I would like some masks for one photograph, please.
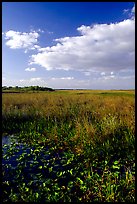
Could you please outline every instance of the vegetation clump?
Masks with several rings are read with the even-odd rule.
[[[6,92],[4,93],[8,92],[13,93],[11,92],[16,93],[23,92],[27,92],[34,91],[32,92],[37,91],[54,91],[54,89],[47,87],[32,86],[21,87],[15,86],[16,87],[8,86],[10,87],[4,86],[2,88],[2,92]]]

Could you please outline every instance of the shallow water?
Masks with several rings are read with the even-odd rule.
[[[17,140],[17,138],[13,135],[4,135],[6,136],[2,136],[2,146],[5,145],[10,145],[14,143],[12,142],[18,143]]]
[[[70,174],[69,170],[73,168],[77,165],[77,163],[73,161],[72,163],[67,164],[69,158],[70,157],[65,155],[63,151],[56,150],[52,150],[52,148],[46,146],[42,146],[42,147],[36,144],[32,145],[20,143],[18,142],[16,137],[15,136],[11,137],[12,136],[6,137],[6,135],[3,139],[3,144],[7,144],[2,147],[3,154],[2,161],[2,174],[3,172],[2,181],[3,183],[9,181],[11,186],[18,186],[18,183],[25,183],[25,185],[29,185],[30,182],[34,183],[33,184],[33,188],[37,191],[39,190],[38,186],[42,185],[42,183],[47,181],[48,180],[53,180],[58,179],[59,185],[64,185],[70,181],[71,180],[73,180],[74,175]],[[61,176],[63,171],[66,174],[62,176],[59,177],[59,173]]]
[[[61,163],[61,157],[62,157],[59,153],[55,152],[51,154],[49,153],[49,149],[46,147],[45,147],[36,153],[32,153],[38,148],[36,146],[20,143],[18,143],[17,138],[13,135],[11,136],[3,136],[2,140],[3,150],[3,154],[2,163],[3,169],[5,172],[4,180],[10,180],[14,179],[10,177],[10,171],[17,169],[20,164],[20,161],[18,161],[19,157],[23,154],[26,154],[25,160],[21,162],[23,166],[26,162],[26,166],[23,171],[25,171],[33,173],[37,170],[39,166],[43,166],[46,161],[47,161],[50,163],[49,161],[56,157],[56,167],[54,167],[55,172],[58,168],[61,169],[62,167]],[[37,161],[38,163],[33,165],[30,169],[30,164],[34,163],[34,161]],[[6,165],[10,165],[10,166],[7,170]],[[49,174],[45,169],[45,173],[48,175]],[[51,164],[48,165],[51,166]],[[37,159],[36,157],[37,155]]]

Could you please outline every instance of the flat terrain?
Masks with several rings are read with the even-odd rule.
[[[3,192],[2,197],[3,201],[20,202],[18,201],[33,202],[52,202],[75,202],[80,201],[85,202],[89,201],[110,202],[135,202],[135,90],[112,90],[108,91],[104,90],[56,90],[51,92],[41,91],[18,93],[2,93],[2,136],[14,136],[17,142],[3,145],[2,172],[3,176],[2,181],[2,186]]]

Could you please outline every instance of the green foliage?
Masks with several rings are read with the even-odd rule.
[[[2,91],[6,93],[6,92],[9,93],[7,92],[13,93],[11,92],[15,93],[18,92],[16,93],[22,92],[26,92],[31,91],[35,92],[33,91],[54,91],[54,89],[47,87],[32,86],[26,87],[17,87],[19,86],[11,87],[12,86],[8,87],[4,86],[2,87]]]

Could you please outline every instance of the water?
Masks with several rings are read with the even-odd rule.
[[[39,155],[36,160],[36,154],[33,153],[33,152],[36,148],[35,146],[21,143],[18,142],[17,137],[13,136],[15,135],[11,135],[9,136],[7,135],[2,137],[2,148],[3,152],[2,163],[2,169],[4,173],[3,180],[4,181],[11,181],[16,180],[16,174],[18,173],[14,173],[19,170],[17,169],[22,169],[22,173],[26,175],[25,178],[24,182],[27,182],[27,180],[31,180],[33,178],[28,177],[29,175],[29,173],[34,174],[34,172],[36,172],[39,166],[43,164],[42,163],[41,158],[46,159],[44,160],[49,159],[49,156],[51,156],[45,153],[47,152],[41,151],[39,153]],[[21,155],[22,155],[25,154],[25,157],[21,161],[17,159],[19,159]],[[33,165],[30,169],[30,164],[31,164],[35,161],[39,162],[38,163]],[[8,164],[8,168],[7,166]]]
[[[20,143],[18,142],[16,137],[14,136],[5,136],[2,141],[3,147],[2,168],[3,177],[2,178],[2,182],[4,182],[9,181],[11,186],[18,186],[18,182],[27,184],[28,186],[29,182],[33,182],[33,188],[37,191],[39,190],[38,186],[45,182],[49,179],[53,180],[58,179],[58,177],[57,172],[58,174],[64,172],[66,174],[59,178],[58,183],[59,181],[59,185],[64,185],[73,179],[73,175],[72,175],[67,171],[75,167],[77,164],[73,162],[70,164],[66,165],[69,158],[65,155],[63,151],[52,150],[46,146],[42,147],[38,145],[32,145]],[[3,145],[6,144],[5,146]]]
[[[38,153],[35,153],[35,150],[38,148],[34,145],[30,145],[21,143],[18,142],[17,138],[13,135],[11,136],[3,136],[2,139],[3,153],[2,162],[3,170],[6,171],[5,177],[4,180],[6,179],[10,180],[12,178],[9,178],[9,171],[16,169],[18,169],[19,166],[21,161],[18,160],[21,155],[23,154],[27,155],[23,158],[26,160],[22,160],[22,164],[23,166],[26,162],[26,168],[25,166],[24,171],[30,171],[34,173],[36,169],[40,166],[43,166],[46,161],[47,164],[47,160],[50,163],[49,161],[56,157],[56,165],[57,165],[55,169],[56,170],[59,168],[61,168],[61,162],[60,164],[61,159],[61,155],[59,153],[55,152],[49,153],[49,151],[48,147],[45,147],[39,150],[38,149]],[[34,163],[34,161],[37,161],[38,163],[33,165],[30,169],[30,164]],[[10,168],[6,170],[6,168],[5,170],[6,165],[10,165]],[[51,165],[52,164],[49,164],[49,168]]]
[[[11,145],[14,139],[15,142],[16,141],[17,141],[14,135],[9,135],[11,136],[6,135],[2,137],[2,146],[5,145]]]
[[[77,169],[70,174],[71,173],[67,171],[74,169],[78,164],[73,162],[71,164],[67,164],[69,156],[65,155],[63,151],[55,150],[49,147],[32,144],[32,145],[27,144],[19,143],[15,136],[4,136],[2,142],[3,146],[2,169],[2,182],[4,185],[4,190],[9,192],[12,188],[13,192],[20,195],[18,187],[24,185],[28,188],[32,189],[33,193],[38,192],[41,187],[44,183],[48,182],[49,189],[53,187],[53,181],[57,181],[59,186],[64,186],[68,184],[70,180],[74,181],[74,178],[77,173]],[[5,201],[9,195],[9,193],[4,196]],[[9,186],[6,185],[7,182],[9,182]]]

